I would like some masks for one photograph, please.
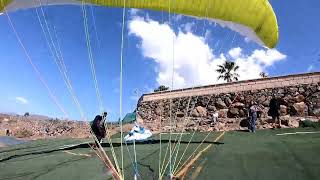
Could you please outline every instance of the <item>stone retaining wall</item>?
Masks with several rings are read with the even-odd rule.
[[[169,123],[177,131],[199,130],[202,131],[231,129],[240,129],[240,121],[247,118],[248,110],[251,101],[257,102],[263,110],[260,120],[258,123],[258,128],[271,128],[270,124],[275,123],[270,121],[270,119],[267,114],[270,100],[274,95],[278,96],[281,102],[281,112],[283,124],[292,127],[296,127],[298,122],[291,122],[296,117],[320,117],[320,72],[313,73],[293,75],[253,80],[199,87],[148,94],[142,96],[138,104],[138,117],[141,123],[155,131],[161,130],[165,131],[169,129]],[[219,116],[219,121],[214,123],[214,115],[216,112]]]

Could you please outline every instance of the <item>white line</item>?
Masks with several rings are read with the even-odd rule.
[[[287,133],[275,134],[279,136],[285,135],[289,135],[302,134],[311,134],[320,133],[320,131],[317,131],[313,132],[301,132]]]

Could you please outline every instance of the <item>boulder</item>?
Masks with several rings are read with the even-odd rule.
[[[248,118],[243,119],[241,120],[239,125],[241,126],[239,127],[245,127],[245,128],[249,126],[249,123]]]
[[[246,114],[243,109],[240,109],[239,112],[239,116],[241,117],[245,117],[246,115]]]
[[[233,107],[229,109],[228,113],[228,117],[232,117],[231,118],[239,116],[239,109],[234,107]]]
[[[216,104],[216,107],[220,109],[224,109],[227,108],[226,104],[223,102],[221,98],[218,98],[215,104]]]
[[[191,113],[191,116],[194,117],[199,117],[200,115],[196,109],[193,109]]]
[[[261,96],[257,99],[258,104],[262,104],[268,99],[263,95]]]
[[[226,118],[227,117],[228,109],[220,109],[219,111],[218,109],[218,114],[219,118]]]
[[[268,129],[272,129],[274,127],[270,124],[265,124],[261,126],[263,127],[261,128]]]
[[[295,95],[295,99],[294,97],[295,101],[299,103],[299,102],[303,102],[305,99],[306,98],[302,95],[300,94],[296,96]]]
[[[230,106],[232,103],[231,99],[228,97],[226,97],[224,103],[225,101],[226,106]]]
[[[269,97],[261,104],[266,107],[269,106],[270,100],[273,98],[271,96],[267,96]]]
[[[285,90],[281,88],[282,89],[278,89],[278,93],[277,91],[278,95],[282,96],[281,95],[285,93]]]
[[[298,88],[295,87],[291,87],[290,89],[289,87],[289,91],[292,93],[294,93],[298,91]]]
[[[155,114],[157,115],[161,115],[163,113],[163,109],[158,107],[158,108],[155,109]]]
[[[299,121],[295,119],[290,119],[288,123],[288,126],[291,128],[298,128],[299,126]]]
[[[176,117],[180,117],[178,118],[184,117],[184,113],[180,111],[176,112]]]
[[[298,91],[300,92],[298,93],[304,93],[305,91],[306,90],[302,87],[300,87]]]
[[[320,116],[320,107],[316,107],[318,108],[314,108],[312,111],[313,115],[314,115],[318,117]]]
[[[280,105],[280,115],[282,116],[287,115],[287,107],[284,105]]]
[[[225,123],[219,122],[218,122],[216,126],[220,131],[222,131],[226,130],[226,128]]]
[[[240,108],[244,108],[245,106],[245,104],[240,102],[235,102],[237,103],[234,103],[230,106],[233,107]]]
[[[293,109],[295,114],[293,115],[304,116],[305,112],[305,110],[306,106],[304,102],[300,102],[298,103],[294,103],[293,105]]]
[[[201,106],[197,106],[196,109],[199,114],[199,116],[203,117],[207,116],[207,109]]]
[[[206,108],[210,111],[211,111],[215,112],[217,109],[215,106],[211,105],[210,105]]]

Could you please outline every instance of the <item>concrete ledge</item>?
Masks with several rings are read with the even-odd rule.
[[[204,86],[194,87],[190,88],[180,89],[169,91],[158,92],[156,93],[144,94],[142,97],[142,101],[150,101],[163,99],[176,98],[190,96],[197,96],[209,94],[215,94],[237,92],[242,91],[263,89],[279,87],[291,86],[299,84],[315,84],[320,83],[320,72],[314,72],[312,73],[298,74],[283,76],[267,78],[258,79],[241,81],[228,83],[219,84]]]

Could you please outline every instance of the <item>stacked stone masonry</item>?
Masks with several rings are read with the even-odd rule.
[[[199,131],[226,130],[242,129],[241,124],[245,122],[248,112],[249,104],[253,101],[257,102],[263,110],[261,117],[258,121],[258,128],[272,128],[276,124],[267,116],[269,102],[273,95],[277,95],[281,101],[281,118],[284,126],[291,127],[297,127],[298,120],[302,117],[316,119],[320,116],[320,72],[311,73],[268,78],[207,86],[184,89],[148,94],[142,96],[138,104],[138,117],[140,122],[154,131],[166,131],[171,128],[177,131],[187,131],[195,130]],[[218,113],[219,117],[218,121],[214,122],[214,113]],[[171,119],[172,126],[168,126]]]

